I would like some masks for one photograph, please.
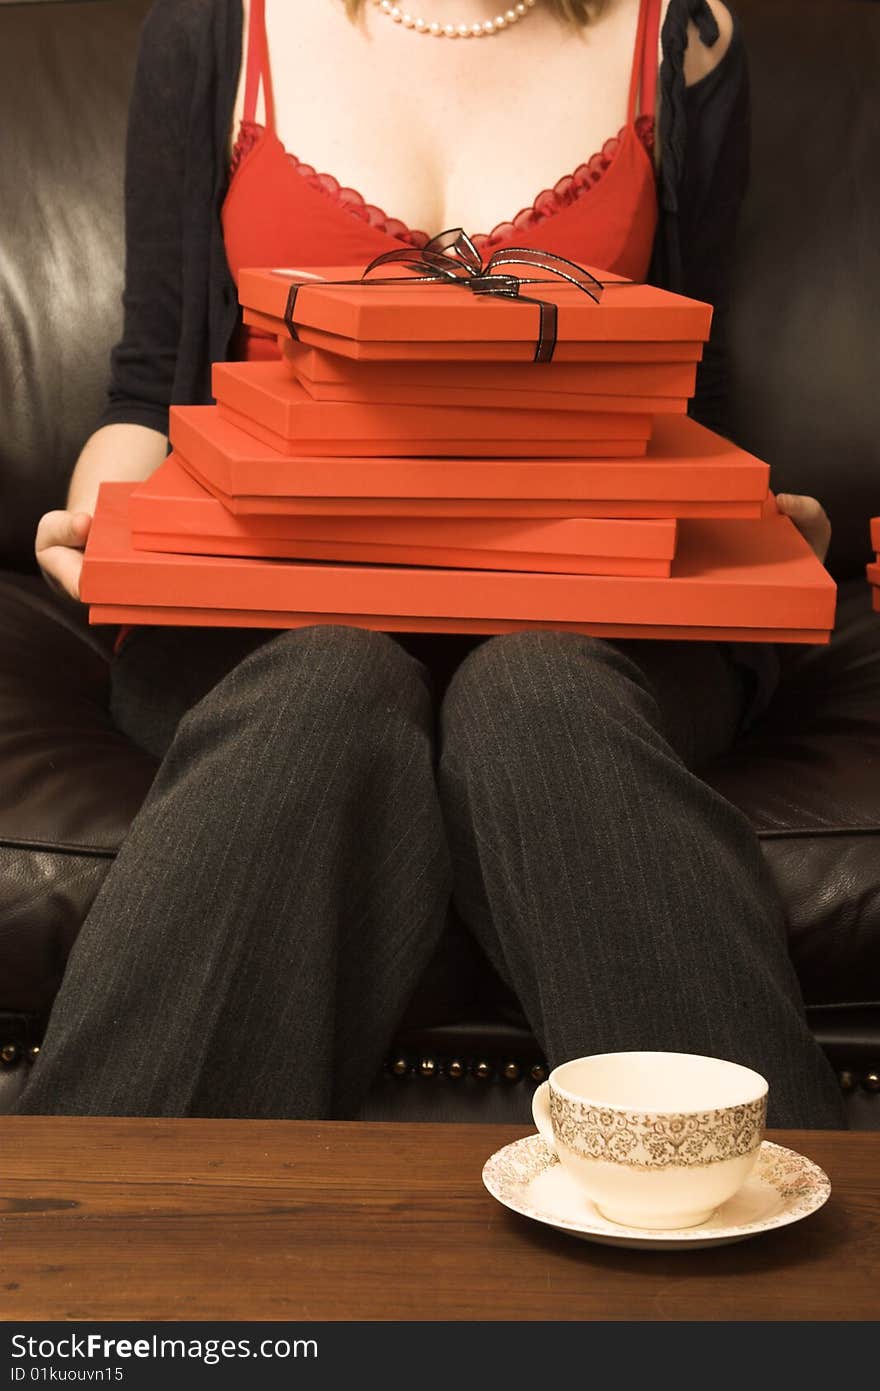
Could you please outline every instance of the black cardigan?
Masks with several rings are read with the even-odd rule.
[[[210,403],[210,363],[228,358],[238,320],[237,297],[225,254],[219,214],[228,183],[227,145],[242,54],[242,8],[240,0],[156,0],[143,25],[129,118],[126,175],[126,268],[123,335],[112,354],[108,403],[98,423],[133,422],[167,433],[169,405]],[[726,307],[735,225],[747,181],[749,105],[745,52],[737,20],[727,54],[709,75],[686,89],[682,73],[688,21],[693,18],[705,43],[716,41],[718,28],[705,0],[670,0],[662,35],[659,202],[660,217],[649,278],[655,283],[714,304],[713,334],[700,368],[692,414],[711,427],[724,431],[726,388],[725,351]]]

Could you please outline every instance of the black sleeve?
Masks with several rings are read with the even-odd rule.
[[[703,41],[710,43],[718,29],[707,6],[673,6],[669,7],[663,36],[672,46],[661,71],[661,218],[665,220],[665,263],[659,269],[665,284],[681,293],[714,305],[712,330],[698,374],[691,414],[713,430],[727,433],[728,361],[728,319],[736,228],[748,181],[750,137],[748,69],[741,29],[735,14],[733,32],[727,52],[713,72],[688,88],[683,85],[683,45],[674,29],[667,35],[667,25],[678,23],[685,44],[687,19],[695,19]]]
[[[122,337],[112,351],[108,400],[98,426],[121,422],[141,424],[166,434],[180,334],[183,209],[190,96],[195,62],[190,7],[173,0],[157,0],[147,16],[141,34],[127,129],[125,189],[125,280],[123,296],[124,322]]]

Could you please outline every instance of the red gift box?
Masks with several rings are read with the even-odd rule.
[[[584,409],[599,409],[592,403],[598,398],[622,398],[620,405],[611,409],[628,408],[631,399],[678,402],[689,399],[695,391],[696,363],[644,362],[531,363],[359,362],[316,349],[291,339],[286,331],[277,337],[283,356],[309,393],[320,399],[349,399],[341,393],[396,390],[465,391],[484,397],[497,394],[499,403],[521,408],[522,397],[537,397],[551,409],[576,409],[572,402],[585,401]],[[427,394],[424,403],[432,403]]]
[[[834,619],[836,586],[789,519],[777,513],[756,522],[725,523],[702,521],[682,522],[673,576],[663,579],[342,565],[137,552],[132,547],[127,521],[132,484],[104,484],[101,488],[83,565],[80,594],[88,604],[143,613],[164,608],[272,614],[286,613],[295,624],[319,614],[328,622],[356,612],[367,626],[385,627],[389,615],[418,631],[426,619],[450,624],[450,631],[474,631],[460,624],[522,623],[548,628],[570,623],[587,632],[595,623],[607,629],[742,630],[758,640],[826,642]],[[108,621],[106,608],[91,620]]]
[[[186,468],[236,513],[325,513],[482,517],[583,517],[759,516],[769,482],[769,466],[688,417],[659,417],[645,458],[561,460],[380,458],[293,458],[258,443],[219,415],[213,407],[172,407],[170,415],[170,440]]]
[[[586,448],[594,458],[628,457],[645,452],[646,441],[633,439],[600,440],[520,439],[510,438],[503,441],[483,438],[428,441],[422,438],[366,439],[327,442],[287,438],[221,402],[216,408],[222,418],[274,450],[292,458],[301,456],[304,452],[314,458],[336,459],[341,455],[361,457],[407,458],[414,456],[439,459],[468,457],[475,458],[496,458],[502,448],[505,456],[525,459],[542,458],[582,458]]]
[[[492,635],[531,630],[580,633],[600,638],[704,641],[793,643],[817,645],[827,644],[830,635],[822,630],[754,629],[723,626],[704,627],[665,625],[542,622],[496,619],[448,619],[424,617],[417,621],[396,615],[337,614],[237,609],[232,610],[145,606],[118,604],[96,604],[89,607],[90,624],[291,629],[319,625],[341,625],[392,633],[422,633]]]
[[[345,381],[314,381],[302,375],[295,364],[291,363],[291,375],[312,400],[325,402],[366,403],[428,407],[463,407],[470,410],[505,410],[517,412],[592,412],[647,415],[664,414],[684,414],[687,410],[689,397],[584,393],[538,390],[510,385],[502,389],[476,386],[472,381],[456,385],[420,385],[401,382],[391,372],[368,383],[352,379]],[[360,367],[375,367],[383,364],[354,364]],[[512,363],[511,368],[525,365]]]
[[[405,271],[383,266],[380,279],[397,279],[404,283],[377,283],[377,278],[361,280],[362,266],[297,269],[242,269],[239,278],[240,303],[283,326],[291,286],[300,279],[308,282],[297,290],[293,319],[300,341],[326,347],[328,335],[335,344],[358,344],[362,355],[388,358],[396,355],[396,344],[418,344],[439,358],[457,358],[460,346],[480,344],[491,360],[496,344],[518,345],[522,357],[534,356],[538,318],[538,305],[519,299],[472,293],[458,284],[420,281]],[[709,336],[712,312],[709,305],[649,285],[632,283],[598,272],[606,283],[598,303],[569,282],[552,278],[538,268],[532,276],[527,266],[508,267],[524,278],[520,294],[557,305],[557,352],[564,347],[569,351],[560,360],[577,360],[577,344],[616,342],[704,342]]]
[[[330,560],[366,563],[597,574],[669,575],[675,549],[676,521],[627,521],[585,518],[549,521],[355,517],[235,516],[186,472],[172,453],[146,482],[135,487],[131,495],[129,520],[134,548],[163,552]]]
[[[610,440],[616,453],[636,454],[642,452],[651,432],[652,416],[617,412],[516,412],[498,409],[314,401],[290,375],[283,361],[216,363],[213,369],[213,391],[224,416],[284,453],[323,455],[455,455],[467,452],[496,455],[501,451],[529,455],[545,452],[569,456],[605,450]],[[625,451],[621,451],[616,442],[625,441]]]
[[[300,344],[357,364],[460,366],[463,362],[478,368],[493,365],[537,366],[599,364],[693,365],[702,360],[704,345],[702,340],[575,343],[557,343],[551,363],[534,364],[534,345],[516,342],[409,343],[364,343],[304,327],[297,332]],[[244,323],[279,339],[291,339],[287,327],[275,318],[244,307],[242,315]]]
[[[687,413],[689,397],[616,396],[609,394],[581,395],[520,390],[500,390],[447,387],[424,387],[389,384],[337,386],[310,382],[297,376],[297,381],[312,400],[327,403],[364,403],[426,407],[463,407],[467,409],[495,410],[502,409],[523,413],[548,411],[615,413],[646,415]]]

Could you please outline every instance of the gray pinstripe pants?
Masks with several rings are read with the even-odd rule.
[[[357,1110],[443,930],[449,898],[517,996],[551,1064],[589,1052],[636,1048],[694,1051],[735,1059],[761,1071],[770,1081],[769,1124],[778,1127],[846,1127],[835,1076],[806,1026],[797,979],[788,956],[782,905],[747,820],[692,772],[731,744],[743,713],[743,686],[725,648],[705,643],[612,643],[565,634],[529,632],[472,644],[437,708],[429,672],[404,644],[381,634],[329,626],[282,633],[158,629],[137,631],[114,664],[114,714],[121,729],[162,759],[158,774],[76,941],[38,1059],[17,1110],[26,1113],[327,1117]]]

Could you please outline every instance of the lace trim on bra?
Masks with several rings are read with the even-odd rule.
[[[543,190],[529,207],[524,208],[510,221],[499,223],[489,234],[477,234],[471,238],[481,254],[511,241],[524,231],[544,221],[576,202],[602,179],[614,160],[627,127],[623,126],[617,135],[608,138],[600,150],[570,174],[562,177],[553,187]],[[654,120],[651,115],[637,117],[634,124],[636,134],[649,155],[653,155],[654,137]]]
[[[249,154],[263,134],[265,127],[254,122],[242,119],[236,140],[233,146],[229,168],[229,176],[230,180],[236,173],[245,156]]]
[[[625,125],[618,134],[606,140],[601,150],[560,180],[551,188],[543,190],[529,207],[522,209],[512,220],[499,223],[490,233],[471,236],[475,246],[482,254],[517,237],[521,233],[568,207],[599,182],[612,164],[626,130]],[[319,172],[287,151],[287,156],[298,173],[312,187],[328,196],[346,211],[380,231],[406,244],[418,247],[424,246],[430,238],[424,231],[409,228],[402,220],[388,217],[382,209],[367,202],[356,190],[343,186],[330,174]],[[264,126],[243,119],[232,153],[230,177],[234,176],[243,159],[255,146],[264,133]],[[635,133],[650,156],[654,153],[654,117],[642,114],[634,123]]]

